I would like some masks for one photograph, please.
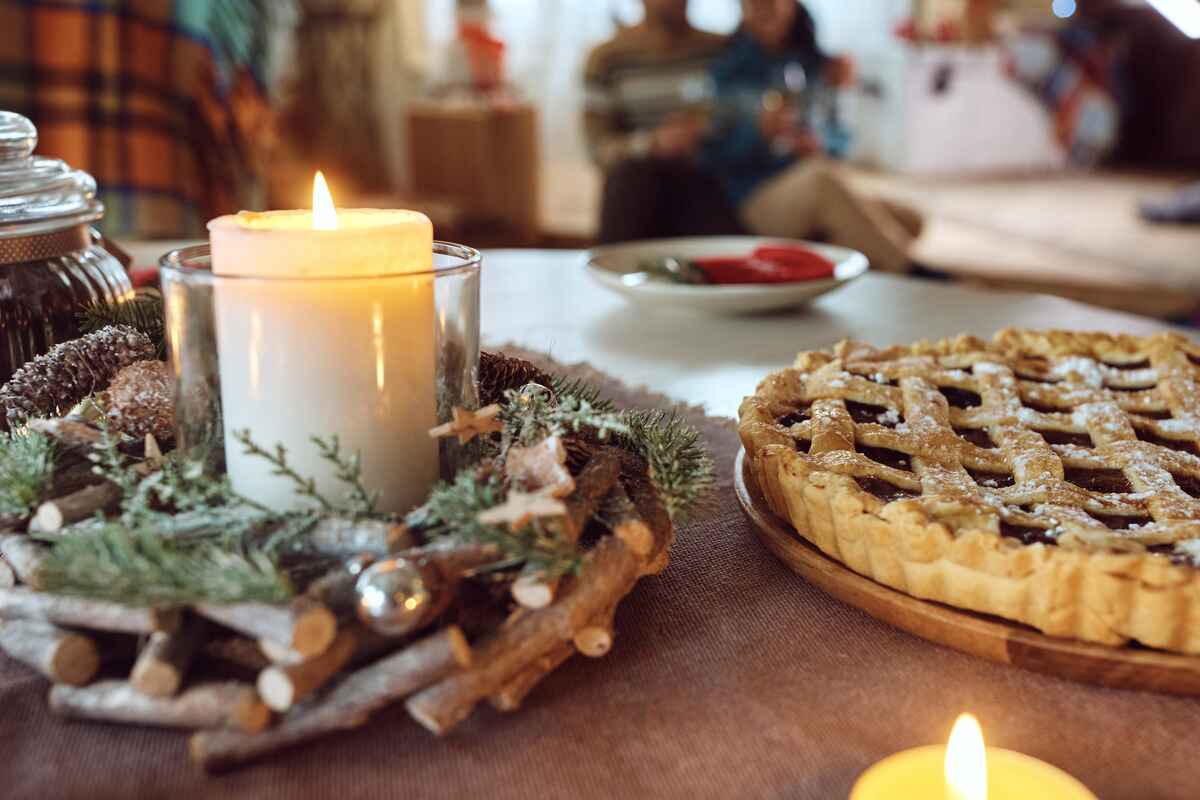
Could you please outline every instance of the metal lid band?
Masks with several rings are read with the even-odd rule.
[[[88,248],[92,242],[87,224],[67,228],[47,233],[9,238],[0,238],[0,265],[47,260]]]

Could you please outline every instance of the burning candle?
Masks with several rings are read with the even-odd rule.
[[[347,488],[336,480],[334,467],[322,458],[309,437],[337,435],[345,453],[359,452],[368,488],[380,494],[379,510],[405,512],[423,500],[437,477],[438,449],[426,432],[436,424],[434,292],[432,270],[432,223],[421,213],[406,210],[336,209],[320,172],[314,180],[313,210],[247,212],[216,218],[209,223],[213,273],[221,278],[215,287],[214,304],[228,473],[236,491],[278,510],[297,508],[308,502],[296,495],[294,483],[275,474],[266,460],[245,454],[233,433],[247,429],[256,443],[269,449],[282,444],[295,471],[315,479],[318,491],[333,500],[343,497]]]
[[[1080,782],[1060,769],[1032,757],[1004,749],[986,748],[978,721],[971,714],[963,714],[956,721],[947,746],[936,745],[907,750],[884,759],[864,772],[851,791],[850,800],[912,800],[916,798],[942,800],[1096,800],[1095,796]]]

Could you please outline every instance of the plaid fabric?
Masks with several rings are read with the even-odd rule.
[[[39,154],[60,158],[94,175],[108,212],[101,227],[108,236],[179,237],[202,235],[207,218],[253,205],[254,166],[249,143],[259,141],[268,124],[268,108],[255,65],[245,65],[228,53],[237,49],[238,31],[231,30],[229,8],[251,0],[5,0],[0,3],[0,107],[30,116],[39,129]]]

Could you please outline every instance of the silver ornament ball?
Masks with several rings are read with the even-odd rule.
[[[423,571],[413,562],[401,557],[375,563],[362,571],[356,582],[357,614],[362,621],[378,633],[387,636],[401,636],[412,632],[427,622],[433,611],[437,593],[441,587],[430,579],[432,571]]]

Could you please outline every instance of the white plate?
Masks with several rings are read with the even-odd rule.
[[[635,304],[682,308],[717,314],[743,314],[800,306],[859,277],[868,271],[868,260],[861,253],[842,247],[800,241],[747,236],[682,238],[647,241],[596,247],[588,253],[587,271],[600,284]],[[678,284],[662,280],[626,281],[625,276],[642,271],[641,263],[666,256],[685,259],[720,256],[746,256],[758,247],[767,244],[801,245],[819,253],[835,263],[835,275],[832,279],[781,284],[701,286]]]

